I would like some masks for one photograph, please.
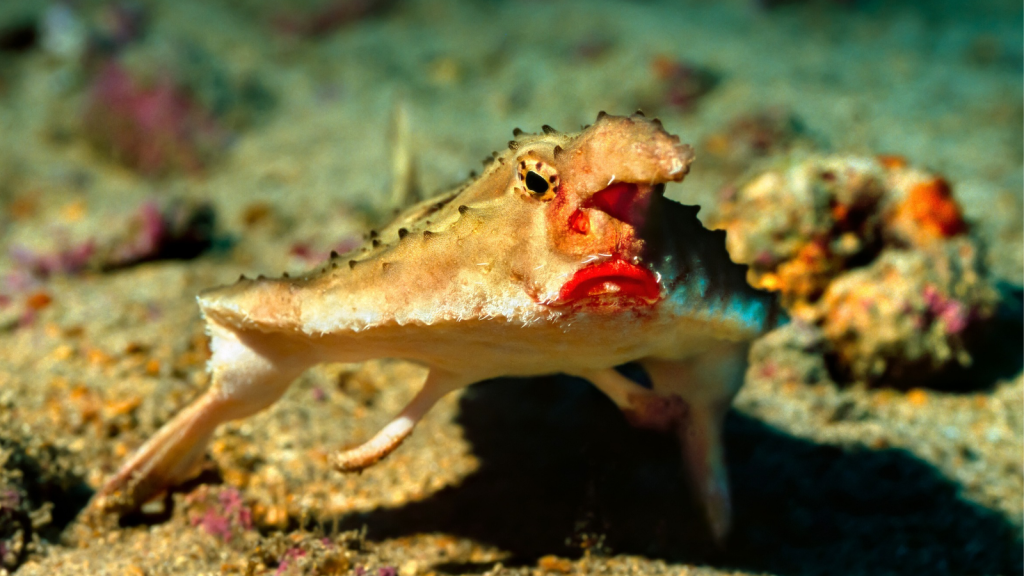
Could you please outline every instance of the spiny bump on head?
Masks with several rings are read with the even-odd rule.
[[[246,281],[247,279],[245,275],[241,273],[238,279],[238,282]]]
[[[405,237],[409,233],[408,229],[404,228],[399,228],[398,233],[399,238],[401,239]]]
[[[602,110],[598,112],[597,116],[596,121],[600,121],[600,120],[609,115],[603,110]]]
[[[542,126],[542,130],[544,134],[550,134],[559,132],[556,129],[549,125],[546,124]]]
[[[518,149],[519,147],[519,143],[514,140],[508,142],[508,147],[509,149],[514,151]]]
[[[525,134],[523,130],[517,127],[513,129],[513,136],[517,138],[523,134]]]
[[[356,267],[357,261],[355,260],[351,260],[348,262],[350,269],[354,269],[355,265]]]
[[[259,275],[258,275],[256,279],[259,281],[265,280],[266,279],[265,275],[261,274]]]
[[[435,234],[432,231],[428,230],[427,230],[423,232],[423,237],[424,239],[428,239]]]
[[[661,121],[659,118],[655,117],[651,122],[657,126],[658,128],[663,129],[663,126]]]
[[[553,149],[553,157],[557,159],[563,152],[563,150],[561,146],[556,145]]]
[[[490,164],[494,162],[494,157],[492,156],[487,156],[489,157],[485,157],[482,161],[483,166],[486,167],[490,165]]]
[[[380,246],[381,242],[377,239],[374,239],[370,242],[372,243],[372,247],[376,248]]]
[[[468,176],[471,179],[476,178],[477,174],[478,173],[474,170],[470,170]]]
[[[330,253],[330,258],[333,259],[337,258],[339,257],[339,253],[336,250],[332,250]]]
[[[641,108],[640,110],[639,107],[633,114],[634,116],[645,117],[645,115]]]
[[[461,205],[457,208],[460,214],[464,214],[469,211],[469,207],[465,205]]]
[[[370,230],[369,234],[369,238],[373,239],[378,237],[378,232],[375,230]]]
[[[282,278],[286,279],[290,278],[290,275],[286,272],[282,272]]]
[[[331,267],[332,269],[336,269],[337,267],[337,262],[333,261],[331,263]],[[323,272],[327,271],[326,270],[326,268],[321,271]]]

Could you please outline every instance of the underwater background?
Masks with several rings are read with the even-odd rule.
[[[0,574],[1019,574],[1024,568],[1024,311],[1024,9],[1019,2],[816,0],[303,0],[0,0]],[[749,281],[778,294],[794,321],[754,344],[747,381],[727,419],[725,440],[734,500],[735,528],[722,547],[712,541],[680,474],[673,440],[631,428],[609,401],[583,382],[564,377],[490,381],[444,399],[395,455],[361,475],[338,475],[327,464],[330,451],[369,436],[408,401],[419,382],[420,369],[391,360],[309,370],[268,412],[220,428],[198,480],[131,517],[95,524],[79,518],[89,498],[121,461],[208,384],[206,340],[194,295],[241,275],[299,273],[360,244],[365,231],[386,221],[409,190],[426,197],[458,185],[512,137],[512,129],[576,131],[602,111],[628,115],[639,109],[694,146],[697,158],[685,182],[668,187],[669,197],[700,207],[704,225],[727,230],[731,257],[750,266]]]

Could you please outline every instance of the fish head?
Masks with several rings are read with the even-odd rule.
[[[512,195],[522,200],[544,232],[538,243],[538,250],[548,252],[533,259],[550,264],[536,270],[531,285],[535,286],[539,302],[552,307],[620,308],[651,305],[664,296],[660,277],[643,258],[644,244],[642,233],[654,198],[662,196],[665,183],[682,181],[693,159],[692,149],[662,128],[661,124],[638,115],[623,117],[601,114],[595,123],[571,138],[538,138],[519,148],[513,163]]]

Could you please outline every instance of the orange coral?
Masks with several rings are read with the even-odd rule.
[[[879,163],[884,167],[889,170],[906,168],[908,164],[907,159],[901,155],[889,154],[879,154],[876,158]]]
[[[912,187],[907,197],[898,209],[898,218],[908,217],[923,231],[932,237],[947,238],[966,232],[967,226],[963,218],[960,206],[952,196],[949,184],[943,178],[936,178],[929,181],[923,182]]]
[[[834,221],[842,223],[846,221],[850,212],[850,206],[842,203],[835,203],[831,208],[831,214]]]
[[[775,274],[765,274],[757,284],[759,288],[781,291],[784,301],[792,303],[799,300],[816,298],[826,287],[836,267],[834,260],[826,246],[820,241],[812,241],[801,246],[796,256],[778,266]]]

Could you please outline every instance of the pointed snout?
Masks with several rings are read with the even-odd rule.
[[[574,182],[581,191],[586,190],[597,196],[596,192],[611,188],[617,183],[654,185],[682,181],[695,157],[689,145],[681,143],[678,137],[665,132],[660,122],[639,116],[621,117],[604,115],[575,139],[567,151],[572,160],[565,168],[567,180]]]

